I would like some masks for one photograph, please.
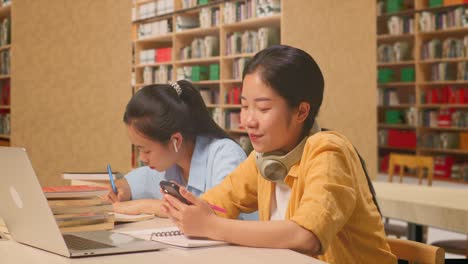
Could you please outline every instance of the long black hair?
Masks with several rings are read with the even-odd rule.
[[[165,143],[169,140],[172,134],[180,132],[185,139],[194,140],[196,136],[201,135],[217,138],[229,138],[225,131],[218,126],[211,117],[199,92],[189,81],[181,80],[176,82],[181,89],[180,96],[174,86],[178,85],[165,84],[149,85],[142,88],[136,92],[128,103],[123,118],[125,124],[130,125],[152,140]]]
[[[318,65],[312,57],[307,53],[300,49],[285,45],[275,45],[258,52],[246,66],[243,71],[242,81],[248,73],[249,74],[256,72],[260,74],[262,81],[273,89],[286,100],[290,108],[296,107],[302,102],[308,102],[310,105],[310,111],[308,116],[304,123],[303,132],[305,135],[312,127],[323,100],[324,80],[322,73]]]

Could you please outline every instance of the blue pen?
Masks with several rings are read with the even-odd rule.
[[[112,170],[110,164],[108,164],[107,167],[108,172],[112,189],[114,193],[117,193],[117,191],[113,177],[113,175]]]

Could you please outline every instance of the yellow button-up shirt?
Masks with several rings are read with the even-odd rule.
[[[292,166],[284,181],[291,189],[291,193],[285,219],[293,221],[304,228],[314,233],[321,243],[321,254],[317,258],[330,263],[397,263],[396,258],[390,251],[389,245],[386,241],[382,220],[373,201],[363,169],[354,148],[347,138],[336,132],[329,131],[316,133],[308,138],[300,161]],[[210,203],[220,206],[226,209],[228,213],[223,216],[230,218],[236,218],[240,212],[252,212],[258,209],[260,221],[268,221],[270,217],[271,196],[275,189],[275,183],[264,179],[260,174],[255,163],[255,155],[253,151],[246,160],[241,164],[217,186],[205,193],[202,198]]]

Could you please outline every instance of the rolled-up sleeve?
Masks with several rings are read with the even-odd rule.
[[[161,194],[159,190],[159,182],[164,178],[164,172],[159,172],[152,169],[146,166],[131,170],[125,177],[129,184],[133,201],[134,200],[141,199],[160,199],[162,198]]]
[[[302,173],[304,182],[304,191],[298,207],[291,220],[314,233],[321,242],[321,251],[325,252],[332,240],[349,219],[356,205],[356,200],[355,183],[353,179],[350,167],[343,149],[340,149],[339,144],[335,145],[328,142],[330,144],[310,145],[306,147],[305,152],[312,152],[305,156],[311,158],[300,162],[305,162]]]

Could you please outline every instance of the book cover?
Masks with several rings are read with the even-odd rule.
[[[55,207],[51,207],[51,209],[54,215],[65,214],[69,214],[90,213],[100,213],[111,212],[113,211],[113,207],[110,203],[105,205],[85,206],[80,207],[62,206]]]
[[[116,213],[114,211],[113,215],[115,216],[115,221],[118,222],[135,222],[147,220],[152,219],[156,216],[153,214],[144,214],[132,215]]]
[[[63,179],[72,180],[102,180],[109,181],[109,174],[106,172],[63,172],[62,175]],[[116,179],[121,178],[121,174],[117,172],[112,173],[114,180]]]
[[[47,199],[48,198],[63,198],[84,197],[101,196],[107,194],[108,188],[96,186],[80,185],[76,185],[72,186],[50,186],[42,188]]]

